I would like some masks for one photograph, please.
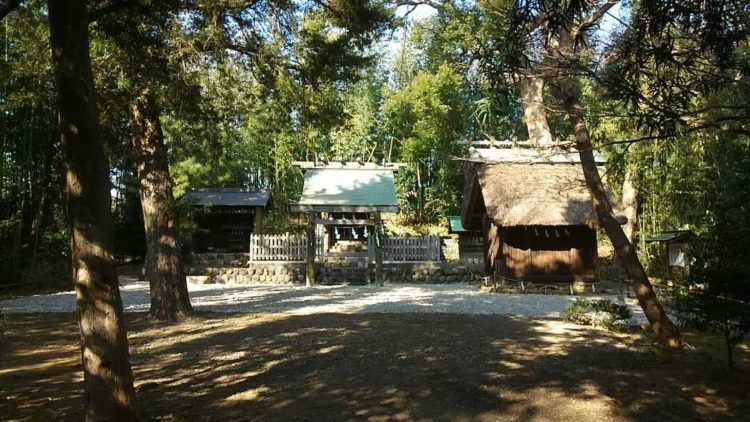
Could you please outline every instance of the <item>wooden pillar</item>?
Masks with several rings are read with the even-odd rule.
[[[256,207],[254,214],[254,222],[253,233],[258,234],[263,234],[263,226],[264,208],[260,207]]]
[[[308,215],[308,224],[306,233],[307,239],[306,285],[309,287],[314,285],[315,281],[315,269],[316,247],[316,236],[315,229],[316,225],[315,220],[315,213],[311,211]]]
[[[380,214],[377,210],[375,213],[375,282],[376,286],[381,287],[384,285],[383,268],[383,248],[384,232]]]

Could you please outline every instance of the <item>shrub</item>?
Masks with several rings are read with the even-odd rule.
[[[626,321],[632,317],[632,313],[626,305],[620,305],[608,300],[590,300],[583,298],[577,298],[573,303],[565,308],[564,313],[564,320],[582,325],[601,326],[610,329],[618,329],[624,326]]]

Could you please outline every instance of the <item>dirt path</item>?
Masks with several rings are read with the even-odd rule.
[[[556,295],[487,293],[474,286],[463,283],[445,284],[388,284],[384,287],[364,286],[317,286],[313,287],[282,285],[235,285],[229,284],[189,285],[190,300],[194,309],[201,311],[239,313],[285,313],[299,315],[330,313],[431,313],[499,315],[550,318],[561,317],[566,306],[570,305],[578,296]],[[52,294],[28,296],[0,300],[0,313],[75,312],[75,292],[68,291]],[[151,305],[148,283],[121,276],[121,295],[125,312],[147,311]],[[631,323],[636,324],[645,321],[645,315],[635,299],[625,298],[623,303],[628,305],[633,315]],[[617,295],[597,296],[619,302]]]
[[[651,346],[651,342],[636,335],[619,335],[551,320],[506,317],[432,314],[326,314],[302,316],[283,314],[202,314],[180,325],[165,327],[152,324],[141,314],[128,314],[129,337],[140,406],[145,417],[154,420],[204,421],[255,420],[537,420],[541,421],[638,420],[670,421],[748,419],[750,404],[747,370],[727,376],[722,363],[696,351],[665,353]],[[6,334],[0,346],[0,420],[80,420],[81,379],[76,325],[72,314],[8,315]]]

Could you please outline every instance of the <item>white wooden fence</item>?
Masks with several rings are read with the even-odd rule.
[[[304,262],[306,260],[307,240],[306,235],[292,235],[288,234],[276,235],[262,235],[250,234],[249,261],[300,261]],[[323,237],[317,237],[316,246],[316,256],[319,257],[323,255]]]
[[[271,261],[304,262],[306,258],[307,239],[306,235],[262,235],[250,234],[249,261]],[[409,262],[440,261],[441,244],[439,236],[406,236],[402,237],[389,237],[384,239],[383,248],[383,262]],[[371,261],[375,261],[375,240],[372,235],[368,240],[368,254]],[[319,236],[316,240],[316,258],[320,259],[324,255],[323,244],[323,237]]]
[[[441,244],[439,236],[404,236],[402,237],[388,237],[384,239],[383,246],[383,262],[410,262],[433,261],[440,261]],[[368,252],[372,262],[375,258],[375,240],[373,236],[368,239]]]

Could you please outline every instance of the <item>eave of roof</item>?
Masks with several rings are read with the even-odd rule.
[[[675,231],[665,231],[655,234],[655,235],[645,239],[645,242],[649,243],[654,242],[672,242],[686,240],[694,235],[692,231],[688,230],[677,230]]]
[[[452,216],[447,217],[448,221],[448,225],[449,233],[465,233],[468,231],[464,227],[461,220],[461,216]]]
[[[270,199],[270,191],[266,190],[252,190],[237,188],[202,188],[186,192],[179,200],[180,203],[198,207],[210,207],[214,206],[221,207],[266,207]]]
[[[493,163],[505,163],[528,164],[540,163],[545,164],[580,164],[580,156],[578,152],[574,151],[565,151],[557,149],[515,148],[477,148],[471,147],[468,152],[467,160],[471,161]],[[602,165],[606,163],[605,158],[598,151],[594,151],[594,158],[597,165]]]

